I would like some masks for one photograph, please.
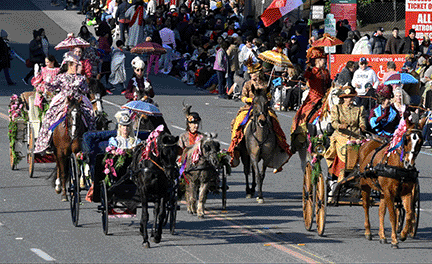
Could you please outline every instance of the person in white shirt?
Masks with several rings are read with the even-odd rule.
[[[375,72],[372,68],[368,67],[368,63],[366,58],[362,57],[359,61],[359,69],[357,69],[354,73],[353,79],[352,80],[352,84],[355,88],[358,96],[364,96],[367,92],[367,90],[365,86],[368,82],[372,84],[374,89],[378,88],[379,80],[376,73]],[[356,96],[355,101],[357,105],[361,105],[361,98]]]
[[[354,46],[351,54],[372,54],[372,49],[371,44],[369,40],[369,35],[367,34],[364,35],[366,36],[361,37],[355,44]]]
[[[247,65],[246,67],[245,62],[250,58],[248,57],[252,57],[253,62],[255,63],[259,60],[258,59],[257,47],[253,45],[253,36],[248,36],[246,40],[246,44],[242,46],[240,44],[239,51],[240,49],[239,56],[239,63],[243,69],[245,81],[250,80],[250,77],[247,70]]]
[[[160,37],[162,41],[162,45],[166,50],[167,52],[161,56],[161,58],[159,62],[159,68],[163,74],[169,74],[172,68],[172,54],[176,47],[175,37],[175,33],[174,32],[171,28],[171,22],[166,20],[165,27],[159,31]]]

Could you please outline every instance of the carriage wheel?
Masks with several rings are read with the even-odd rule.
[[[324,234],[326,218],[327,198],[327,190],[326,181],[324,178],[322,172],[319,176],[317,183],[315,187],[315,194],[314,198],[315,202],[315,209],[316,217],[317,231],[319,236],[323,236]]]
[[[29,131],[28,148],[28,155],[29,173],[29,177],[32,178],[33,178],[34,170],[34,147],[35,141],[33,129],[30,126],[28,130]]]
[[[311,182],[311,177],[312,167],[310,163],[309,162],[306,166],[305,171],[303,182],[302,198],[303,210],[303,215],[305,226],[306,231],[310,231],[312,227],[313,217],[314,208],[313,197],[313,189],[314,189]]]
[[[73,153],[72,152],[70,159],[70,181],[68,190],[69,192],[70,197],[69,202],[70,200],[70,205],[72,221],[73,225],[76,227],[78,226],[79,214],[80,199],[80,195],[79,178],[80,178],[78,165],[75,154]]]
[[[414,222],[412,231],[409,234],[410,237],[413,238],[415,237],[418,229],[420,214],[420,188],[418,180],[417,181],[415,187],[413,198],[414,217]]]
[[[100,191],[101,199],[101,208],[100,206],[102,213],[102,225],[103,231],[105,235],[108,235],[108,213],[109,211],[108,196],[106,183],[103,179],[101,186],[101,193]]]
[[[222,167],[222,209],[225,210],[226,210],[226,203],[227,197],[226,199],[227,187],[227,181],[224,167]]]

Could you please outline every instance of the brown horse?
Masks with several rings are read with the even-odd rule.
[[[388,145],[375,141],[370,141],[361,146],[359,159],[360,171],[360,187],[362,191],[362,198],[365,215],[365,235],[367,239],[372,240],[370,228],[369,213],[371,188],[381,192],[381,196],[379,208],[379,215],[380,221],[379,234],[381,243],[387,243],[384,228],[384,219],[387,208],[389,212],[389,217],[392,229],[391,242],[393,248],[398,248],[397,231],[397,222],[395,210],[395,198],[400,197],[406,212],[406,224],[400,235],[400,240],[404,241],[408,234],[414,236],[413,230],[415,220],[413,204],[415,188],[417,184],[417,180],[418,172],[415,168],[415,160],[419,153],[423,142],[422,129],[426,120],[426,116],[419,121],[418,116],[411,121],[410,118],[405,118],[407,123],[407,129],[403,137],[401,149],[397,149],[391,153],[387,153]]]
[[[99,80],[92,78],[91,78],[88,85],[89,87],[89,92],[88,97],[91,102],[96,116],[95,120],[96,126],[96,130],[109,130],[109,125],[112,121],[108,119],[107,115],[104,110],[103,108],[102,97],[106,95],[106,90],[103,84]]]
[[[87,129],[83,119],[83,114],[80,106],[81,104],[81,99],[78,100],[72,97],[66,99],[67,111],[65,119],[54,129],[52,137],[54,150],[54,154],[56,159],[57,176],[55,182],[55,189],[58,194],[62,191],[62,201],[67,201],[66,190],[66,184],[69,179],[69,160],[72,153],[80,152],[82,136]]]

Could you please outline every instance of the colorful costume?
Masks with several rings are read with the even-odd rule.
[[[309,93],[303,104],[296,113],[291,128],[291,145],[301,145],[306,142],[307,128],[306,124],[311,121],[315,120],[319,115],[321,111],[317,111],[323,106],[320,103],[331,83],[330,75],[328,70],[315,67],[314,68],[305,70],[304,76],[310,88]],[[311,48],[308,52],[308,59],[321,58],[325,58],[323,53],[317,52],[310,52]]]
[[[31,83],[34,87],[36,91],[35,102],[35,106],[37,106],[41,109],[43,109],[42,105],[43,95],[47,92],[46,85],[47,83],[51,83],[55,78],[59,71],[59,68],[54,68],[42,67],[41,72],[37,74],[32,78]]]

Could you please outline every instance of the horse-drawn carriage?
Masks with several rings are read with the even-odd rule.
[[[327,186],[329,181],[323,173],[320,162],[330,143],[327,133],[319,133],[311,127],[309,131],[309,148],[308,161],[305,168],[302,193],[303,215],[306,230],[310,231],[315,217],[318,235],[323,236],[325,228],[327,206],[355,205],[363,206],[365,213],[365,235],[367,239],[371,240],[369,217],[369,207],[379,204],[380,220],[380,243],[387,243],[384,233],[384,218],[386,207],[389,211],[392,228],[392,247],[398,248],[396,233],[401,233],[400,238],[403,242],[408,235],[414,237],[417,231],[420,213],[420,188],[418,178],[418,172],[413,164],[420,150],[422,143],[421,129],[424,123],[417,118],[407,119],[407,129],[403,136],[402,142],[399,149],[389,147],[389,141],[370,134],[368,136],[356,135],[357,140],[350,141],[344,146],[346,160],[343,179],[338,181],[334,186]],[[404,229],[404,221],[407,222]]]

